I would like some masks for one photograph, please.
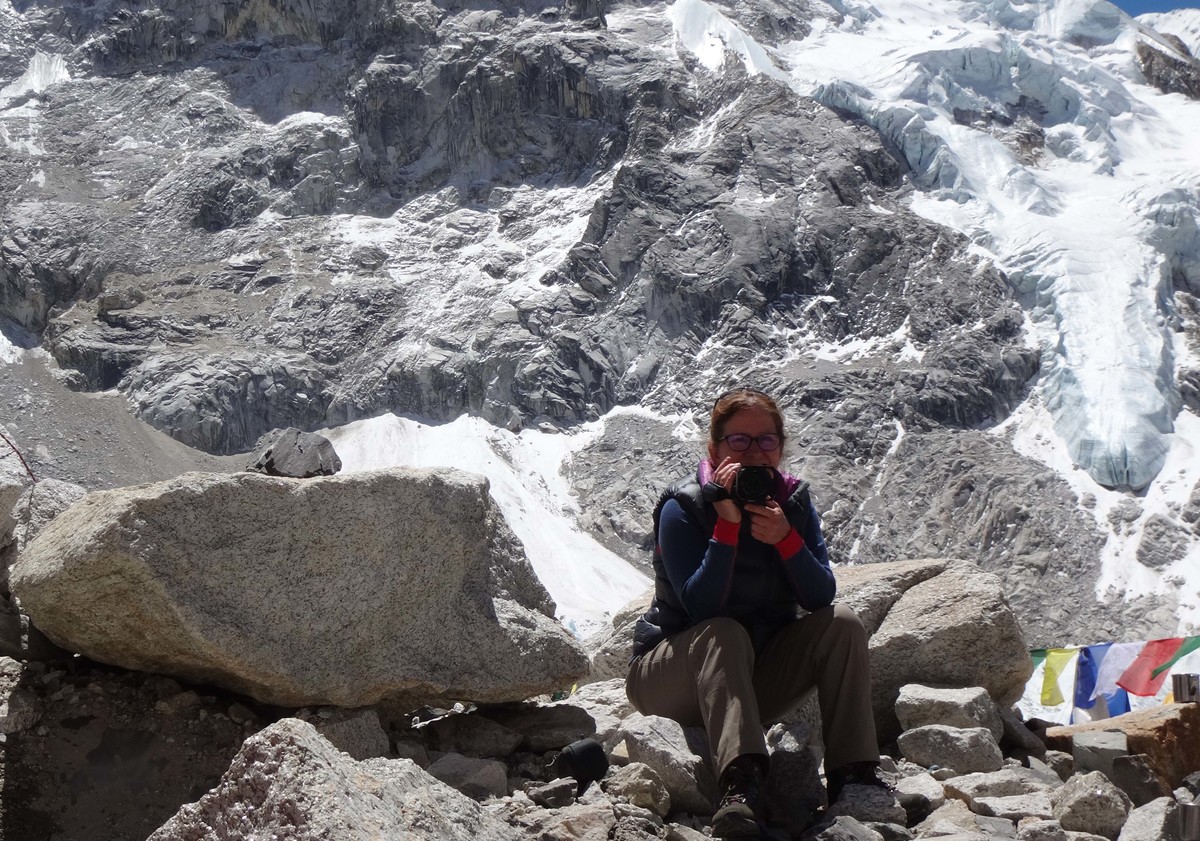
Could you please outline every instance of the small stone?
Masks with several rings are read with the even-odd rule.
[[[1057,821],[1041,819],[1030,819],[1021,821],[1018,827],[1017,837],[1018,841],[1068,841],[1068,837],[1066,832]]]
[[[569,805],[574,802],[577,783],[574,779],[569,777],[554,780],[548,783],[533,786],[526,789],[526,793],[533,802],[545,808],[559,808]]]
[[[658,774],[649,766],[643,763],[632,763],[614,770],[602,781],[603,790],[611,797],[647,809],[661,817],[665,817],[671,812],[671,797]]]
[[[1055,750],[1048,750],[1045,754],[1044,759],[1046,763],[1059,777],[1062,782],[1066,782],[1075,772],[1074,759],[1071,754]]]

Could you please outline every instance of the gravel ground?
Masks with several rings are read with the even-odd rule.
[[[216,457],[188,447],[134,417],[126,408],[124,397],[116,393],[82,393],[69,390],[60,379],[56,362],[42,351],[25,351],[15,363],[0,363],[0,422],[8,431],[36,476],[74,482],[92,490],[132,485],[171,478],[187,471],[234,472],[249,462],[250,455]]]

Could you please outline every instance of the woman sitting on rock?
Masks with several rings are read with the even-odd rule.
[[[707,459],[701,461],[696,477],[677,481],[663,495],[655,512],[655,598],[637,625],[626,694],[637,710],[707,730],[722,796],[712,824],[715,837],[755,836],[763,816],[761,786],[769,763],[763,725],[788,713],[809,689],[817,688],[823,726],[827,788],[832,803],[846,784],[884,785],[876,775],[879,757],[871,705],[867,636],[861,621],[849,608],[833,604],[835,583],[819,521],[805,482],[778,471],[784,444],[784,419],[774,400],[763,392],[744,387],[721,395],[712,408]]]

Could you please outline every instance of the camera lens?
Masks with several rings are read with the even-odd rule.
[[[752,466],[741,468],[735,478],[734,487],[734,497],[740,502],[747,502],[760,504],[766,502],[771,496],[774,490],[776,473],[772,467]]]

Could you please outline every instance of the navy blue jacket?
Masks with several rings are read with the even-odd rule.
[[[663,495],[655,512],[655,599],[635,628],[633,657],[643,655],[667,637],[710,618],[728,616],[744,624],[758,650],[783,627],[798,617],[798,607],[811,612],[832,603],[836,589],[818,516],[809,496],[807,483],[781,473],[779,491],[776,496],[804,545],[784,558],[776,547],[751,537],[749,515],[742,519],[736,546],[719,542],[712,537],[717,518],[714,507],[702,499],[699,477],[674,483]]]

